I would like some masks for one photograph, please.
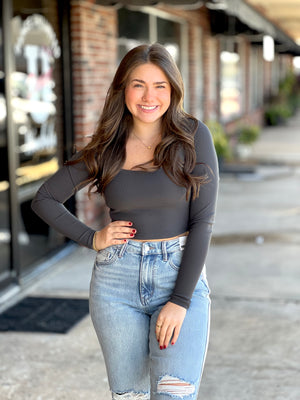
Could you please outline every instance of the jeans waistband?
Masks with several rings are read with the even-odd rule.
[[[163,254],[175,252],[183,249],[187,238],[187,236],[181,236],[171,240],[163,240],[144,242],[140,242],[132,240],[129,240],[121,246],[120,253],[121,256],[125,251],[132,253],[144,255],[159,254]]]

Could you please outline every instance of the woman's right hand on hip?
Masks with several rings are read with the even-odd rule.
[[[132,228],[133,223],[128,221],[116,221],[109,223],[106,227],[99,231],[95,232],[94,242],[94,246],[97,251],[101,250],[112,245],[120,244],[124,244],[128,239],[133,239],[136,233],[136,229]]]

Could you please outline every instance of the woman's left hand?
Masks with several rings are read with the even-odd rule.
[[[172,339],[171,345],[174,345],[178,338],[187,310],[183,307],[171,302],[167,302],[160,312],[157,319],[156,324],[156,336],[159,343],[160,349],[164,349],[168,347],[171,339]]]

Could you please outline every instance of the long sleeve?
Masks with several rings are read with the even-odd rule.
[[[88,176],[88,172],[83,161],[73,165],[65,165],[60,169],[41,186],[32,202],[32,208],[35,213],[49,225],[58,231],[62,234],[80,244],[89,248],[93,248],[93,238],[95,231],[83,223],[66,209],[64,205],[65,201],[75,194],[77,190],[85,186],[82,182],[86,180]]]
[[[194,175],[203,175],[207,174],[209,178],[209,182],[201,185],[199,196],[194,200],[190,200],[189,229],[189,234],[186,243],[175,287],[172,295],[170,301],[186,308],[189,307],[192,295],[205,263],[210,243],[215,214],[219,180],[219,176],[217,159],[212,137],[208,129],[201,121],[195,136],[195,146],[197,157],[197,164],[193,172]]]

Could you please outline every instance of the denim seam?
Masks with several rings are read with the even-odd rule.
[[[201,381],[204,369],[204,366],[207,354],[209,341],[210,333],[210,322],[211,306],[210,299],[209,297],[208,306],[207,304],[208,310],[207,327],[206,331],[206,335],[205,352],[203,357],[202,366],[202,367],[199,380]]]

